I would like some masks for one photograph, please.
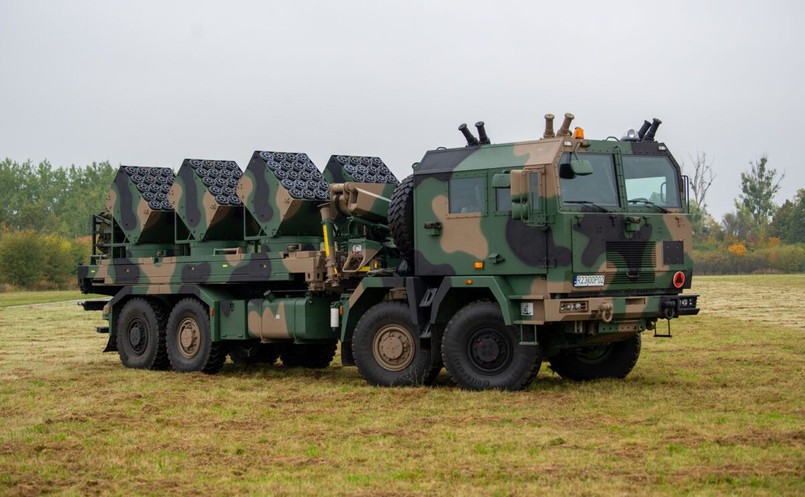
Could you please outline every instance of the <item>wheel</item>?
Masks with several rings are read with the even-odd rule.
[[[505,325],[498,305],[488,301],[476,301],[465,306],[454,315],[445,329],[442,345],[442,356],[445,367],[449,375],[460,387],[471,390],[499,389],[518,390],[527,387],[537,375],[541,362],[541,352],[538,346],[519,345],[519,336],[514,327]]]
[[[400,251],[404,259],[412,263],[414,250],[413,191],[414,176],[412,175],[404,179],[395,189],[393,193],[389,208],[389,228],[395,244]]]
[[[421,385],[433,381],[441,368],[431,365],[430,351],[422,349],[419,343],[419,335],[411,320],[409,309],[406,305],[394,302],[382,302],[369,309],[360,319],[355,328],[352,341],[352,349],[355,363],[362,377],[370,384],[381,386],[398,386]]]
[[[126,367],[151,370],[164,369],[168,366],[165,338],[165,313],[163,308],[159,303],[150,301],[143,298],[133,298],[124,304],[116,324],[116,340],[117,348],[121,361]]]
[[[279,356],[279,352],[274,344],[265,344],[254,341],[233,341],[228,348],[228,352],[233,363],[244,365],[257,364],[259,363],[273,365]]]
[[[175,371],[184,372],[201,371],[212,374],[218,372],[222,367],[226,357],[226,346],[221,342],[213,343],[207,308],[199,301],[193,298],[186,298],[179,301],[170,313],[166,328],[166,339],[167,351],[170,364]]]
[[[279,356],[283,364],[288,367],[299,367],[317,369],[322,369],[328,367],[334,358],[337,346],[337,342],[328,342],[326,343],[288,344],[280,351]]]
[[[628,339],[618,342],[566,350],[556,356],[549,359],[551,369],[562,377],[570,380],[583,381],[607,378],[625,378],[632,370],[636,364],[639,357],[641,346],[641,334],[634,334]]]

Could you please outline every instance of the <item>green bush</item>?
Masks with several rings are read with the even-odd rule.
[[[696,274],[727,274],[778,273],[790,273],[805,272],[805,244],[792,244],[754,248],[750,248],[743,256],[731,252],[725,247],[713,250],[692,250],[692,256],[694,263],[694,270]]]
[[[76,267],[85,257],[89,250],[85,240],[71,240],[57,234],[41,234],[31,230],[9,231],[0,234],[0,283],[20,289],[36,290],[73,288],[76,284]]]

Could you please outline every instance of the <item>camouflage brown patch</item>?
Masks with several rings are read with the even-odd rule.
[[[436,217],[442,225],[442,232],[439,239],[442,250],[446,253],[463,252],[470,254],[481,261],[489,255],[489,246],[488,241],[481,228],[481,215],[475,215],[462,217],[452,216],[448,219],[448,198],[443,195],[438,195],[432,200],[431,207]]]
[[[513,148],[513,154],[518,157],[526,156],[525,162],[525,166],[532,165],[551,164],[556,158],[562,143],[562,139],[545,139],[537,141],[532,141],[515,144]]]

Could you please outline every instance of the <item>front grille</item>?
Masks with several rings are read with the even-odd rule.
[[[607,241],[606,246],[606,265],[608,269],[617,271],[607,275],[607,284],[649,284],[654,283],[656,260],[655,242],[637,241]]]
[[[614,285],[653,283],[655,278],[655,272],[650,270],[645,271],[627,273],[625,272],[620,272],[613,274],[607,274],[605,282],[608,285],[616,284]]]

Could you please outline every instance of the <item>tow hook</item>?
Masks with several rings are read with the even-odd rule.
[[[604,323],[608,323],[612,322],[614,316],[613,307],[612,303],[604,302],[599,307],[599,311],[601,314],[601,318]]]

